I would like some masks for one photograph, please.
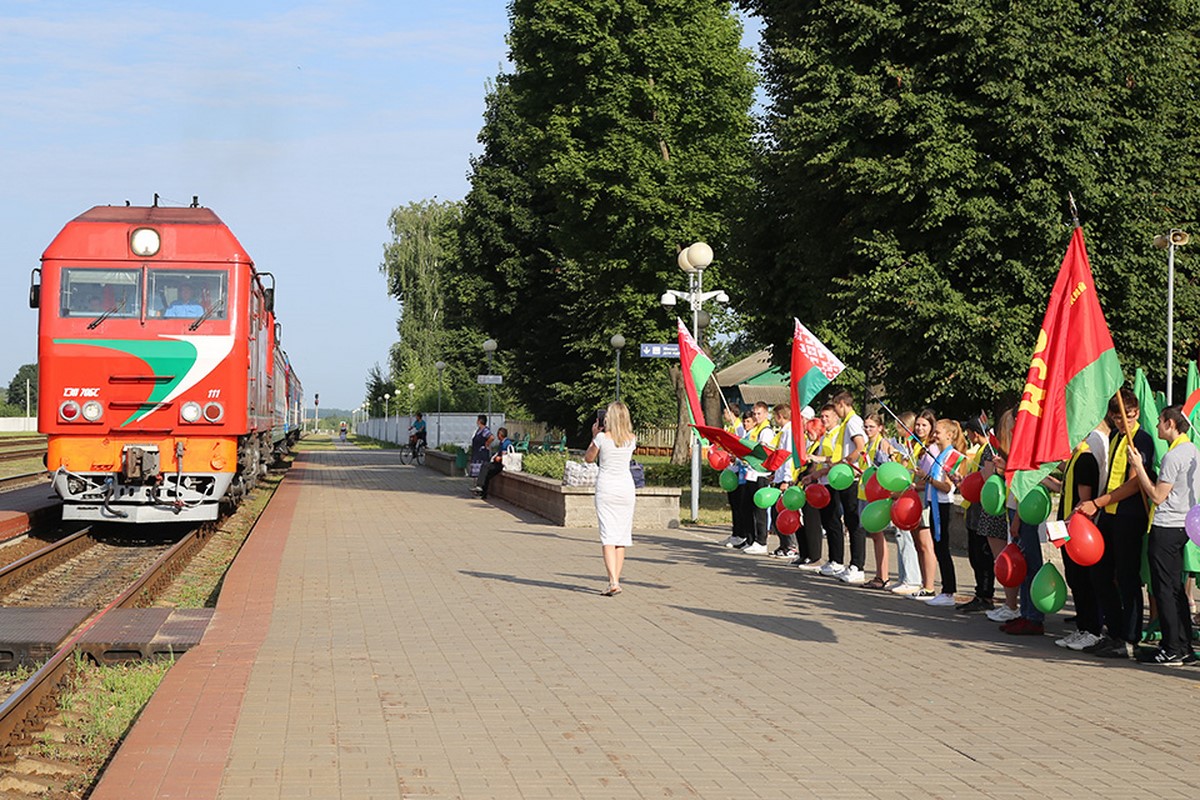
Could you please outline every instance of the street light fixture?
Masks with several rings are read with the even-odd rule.
[[[613,348],[615,352],[615,400],[620,403],[620,361],[621,351],[626,343],[626,339],[619,333],[613,335],[610,339],[610,344]]]
[[[1174,290],[1174,267],[1175,247],[1189,244],[1190,236],[1187,232],[1172,228],[1166,235],[1160,234],[1154,237],[1153,243],[1156,248],[1168,250],[1167,334],[1166,391],[1166,400],[1167,406],[1172,405],[1173,395],[1173,312]]]
[[[389,402],[391,397],[391,393],[384,393],[385,403],[385,412],[384,418],[385,427],[390,415]]]
[[[410,415],[414,413],[414,396],[415,384],[411,382],[408,383],[409,397],[409,411]]]
[[[438,376],[437,422],[436,447],[441,447],[440,435],[442,411],[442,379],[444,370],[446,366],[445,362],[439,360],[435,364]]]
[[[701,342],[700,318],[703,303],[710,300],[720,303],[729,303],[729,296],[722,290],[704,292],[702,288],[703,270],[713,262],[713,249],[705,242],[696,242],[680,251],[676,263],[689,279],[689,287],[687,291],[669,289],[660,297],[660,303],[667,309],[673,308],[680,299],[688,303],[692,312],[692,331],[698,347]],[[700,456],[699,435],[693,428],[691,437],[692,447],[691,492],[691,519],[698,520],[700,489]],[[697,392],[702,393],[704,387],[697,387]]]
[[[482,346],[487,358],[487,373],[490,377],[492,373],[492,365],[493,355],[499,346],[494,339],[489,338],[483,342]],[[489,381],[487,385],[487,424],[490,428],[491,423],[492,403],[492,385]]]

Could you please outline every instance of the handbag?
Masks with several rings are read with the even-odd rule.
[[[566,461],[564,468],[564,485],[573,486],[594,486],[597,478],[599,469],[598,464],[573,461]]]
[[[633,481],[636,488],[644,488],[646,484],[644,466],[635,460],[630,460],[630,470]]]
[[[523,454],[510,449],[502,454],[501,461],[504,471],[515,472],[521,472],[523,464]]]
[[[473,461],[468,464],[468,476],[472,478],[477,478],[480,472],[481,466],[483,462]]]

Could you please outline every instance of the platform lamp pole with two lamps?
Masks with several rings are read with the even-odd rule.
[[[692,313],[692,332],[698,346],[701,346],[701,316],[703,313],[706,325],[710,316],[701,308],[704,302],[711,300],[721,303],[729,303],[729,297],[726,292],[719,290],[704,292],[702,286],[703,271],[713,262],[713,252],[710,246],[703,242],[696,242],[680,252],[677,259],[678,267],[690,277],[688,291],[668,290],[660,298],[660,303],[668,310],[673,309],[679,299],[688,302]],[[698,520],[700,489],[700,436],[693,428],[691,434],[691,520]],[[697,392],[702,395],[704,387],[698,385]]]

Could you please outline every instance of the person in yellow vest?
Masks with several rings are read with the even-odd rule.
[[[963,613],[985,612],[994,609],[995,585],[994,556],[988,542],[988,537],[979,530],[982,513],[981,503],[972,503],[966,509],[964,519],[967,532],[968,554],[975,580],[974,596],[969,600],[956,605],[956,611]],[[989,444],[983,424],[979,418],[973,418],[962,422],[962,431],[970,446],[965,474],[982,471],[985,464],[994,458],[995,453]]]
[[[1162,637],[1159,649],[1143,660],[1154,665],[1173,666],[1192,663],[1198,660],[1192,648],[1192,623],[1184,587],[1183,564],[1184,549],[1189,540],[1185,527],[1186,514],[1200,499],[1200,455],[1188,435],[1190,425],[1179,406],[1171,406],[1161,412],[1156,429],[1157,436],[1171,445],[1161,461],[1157,481],[1153,480],[1145,469],[1143,460],[1133,444],[1129,449],[1129,458],[1141,490],[1154,507],[1149,531],[1148,550],[1152,594],[1156,602]]]
[[[1060,552],[1063,560],[1065,579],[1071,592],[1075,615],[1075,630],[1055,641],[1057,646],[1080,651],[1097,643],[1100,639],[1101,627],[1100,612],[1090,574],[1090,566],[1082,566],[1073,559],[1070,550],[1064,547]],[[1049,479],[1061,493],[1057,520],[1068,521],[1079,502],[1097,497],[1099,493],[1100,471],[1098,462],[1092,449],[1091,435],[1078,445],[1065,465],[1063,480],[1059,482]]]
[[[1091,571],[1107,631],[1100,641],[1084,650],[1103,657],[1126,658],[1141,639],[1144,605],[1140,573],[1143,536],[1148,529],[1149,511],[1136,473],[1131,463],[1132,451],[1137,453],[1147,478],[1154,484],[1156,477],[1153,463],[1154,445],[1150,435],[1138,425],[1140,407],[1134,392],[1123,387],[1119,393],[1125,409],[1124,418],[1116,395],[1109,402],[1108,415],[1111,430],[1107,462],[1107,476],[1102,476],[1100,497],[1077,505],[1077,511],[1095,517],[1105,544],[1103,556]]]
[[[864,418],[864,432],[867,440],[866,447],[862,450],[857,464],[860,474],[869,468],[876,467],[890,460],[888,447],[884,437],[884,421],[879,413],[869,413]],[[864,588],[883,589],[889,584],[889,553],[884,529],[870,534],[873,544],[876,569],[875,577],[863,584]],[[860,480],[858,488],[859,520],[867,504],[866,493],[866,482]]]
[[[746,481],[742,496],[743,514],[752,520],[753,537],[740,548],[743,553],[755,555],[763,555],[769,552],[766,544],[769,528],[769,509],[759,508],[754,502],[754,495],[760,489],[769,486],[771,477],[770,473],[759,471],[754,464],[746,461]],[[774,439],[774,432],[770,425],[770,407],[764,402],[759,401],[753,407],[753,425],[747,433],[747,438],[769,447]]]
[[[793,436],[791,425],[791,413],[789,404],[778,404],[773,408],[772,419],[775,431],[772,447],[790,453],[794,452]],[[772,526],[780,541],[779,547],[770,555],[780,558],[794,559],[798,557],[797,533],[785,534],[779,531],[776,516],[772,514],[773,522]],[[783,492],[795,483],[795,468],[793,460],[790,456],[785,462],[777,468],[771,479],[771,484]]]
[[[747,524],[743,517],[742,494],[744,490],[744,483],[741,478],[742,463],[732,458],[725,470],[737,476],[738,480],[735,490],[727,492],[727,499],[730,506],[732,523],[730,536],[720,543],[728,548],[743,547],[748,541],[750,537],[747,532]],[[738,415],[728,407],[725,407],[723,415],[724,429],[741,439],[745,436],[746,429]]]

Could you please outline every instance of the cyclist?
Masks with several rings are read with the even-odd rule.
[[[418,446],[418,440],[422,448],[427,447],[427,425],[421,412],[416,412],[414,420],[408,429],[409,437],[409,443],[413,457],[417,457]]]

